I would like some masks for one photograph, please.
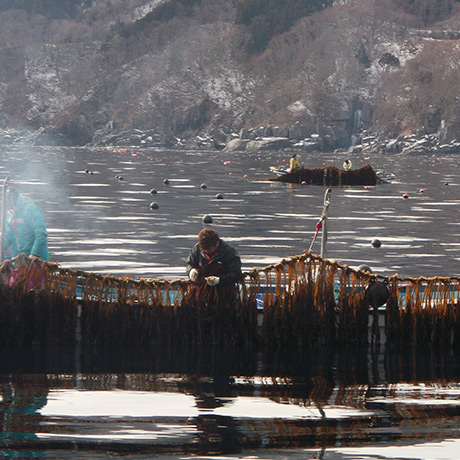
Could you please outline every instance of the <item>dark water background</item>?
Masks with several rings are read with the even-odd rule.
[[[269,167],[289,160],[289,154],[275,152],[258,154],[211,152],[139,151],[129,149],[124,153],[105,150],[41,148],[28,152],[18,147],[13,149],[3,149],[0,164],[0,177],[7,175],[38,202],[46,215],[52,259],[67,267],[136,277],[171,278],[184,276],[184,261],[202,225],[202,217],[207,214],[213,217],[213,227],[239,250],[245,268],[260,267],[303,252],[310,245],[322,207],[325,189],[321,187],[257,181],[251,180],[270,177]],[[398,273],[402,276],[452,276],[460,273],[459,211],[460,187],[458,164],[460,157],[451,155],[443,157],[400,155],[378,156],[352,155],[354,168],[369,163],[376,169],[385,169],[396,174],[397,182],[368,188],[354,187],[333,188],[330,208],[328,257],[355,266],[366,263],[382,274]],[[302,154],[301,159],[306,167],[341,166],[346,154]],[[371,240],[379,238],[383,245],[378,249],[372,247]],[[161,208],[154,211],[149,208],[151,202],[157,202]],[[319,237],[312,250],[320,252]],[[219,192],[224,196],[222,200],[214,198]],[[405,192],[409,195],[408,201],[401,198]],[[158,190],[156,195],[149,194],[151,189]],[[167,177],[169,185],[162,183]]]
[[[100,355],[90,350],[0,351],[0,381],[2,388],[0,411],[0,454],[2,458],[185,458],[209,456],[216,458],[301,459],[459,459],[460,365],[456,351],[405,350],[397,353],[382,349],[371,353],[366,350],[326,350],[319,352],[252,352],[229,355],[220,350],[128,350]],[[270,176],[269,167],[289,161],[289,153],[244,154],[240,153],[36,148],[4,147],[0,155],[0,177],[8,176],[43,208],[48,228],[51,259],[66,267],[135,277],[166,278],[184,277],[184,261],[207,213],[213,217],[213,227],[239,250],[245,269],[264,266],[303,252],[310,245],[323,203],[324,187],[253,181]],[[368,164],[395,173],[398,181],[374,187],[332,188],[329,228],[328,257],[356,267],[364,262],[381,274],[408,276],[459,275],[459,156],[367,156],[355,154],[351,158],[355,167]],[[300,154],[306,167],[341,166],[346,154]],[[378,250],[370,244],[377,237],[383,244]],[[152,201],[159,203],[159,210],[149,209]],[[313,246],[319,253],[319,240]]]

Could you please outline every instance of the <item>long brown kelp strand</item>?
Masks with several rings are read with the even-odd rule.
[[[5,260],[0,267],[0,346],[4,348],[11,347],[29,349],[41,349],[45,347],[73,347],[75,343],[77,302],[75,294],[75,287],[74,278],[67,277],[55,264],[46,264],[32,261],[24,256],[19,256],[14,262]],[[14,278],[14,287],[8,286]],[[62,282],[55,284],[59,277]]]
[[[385,277],[351,268],[307,252],[261,269],[252,269],[236,286],[222,287],[197,286],[182,278],[175,281],[122,278],[61,268],[57,264],[31,260],[23,255],[0,264],[0,346],[38,347],[48,345],[71,345],[75,342],[77,328],[83,344],[91,347],[148,346],[159,345],[213,345],[230,349],[259,346],[270,347],[311,348],[331,345],[360,346],[386,344],[390,346],[456,347],[460,346],[460,318],[459,309],[460,279],[443,277],[402,279],[397,276]],[[385,329],[379,326],[381,315],[385,315]]]

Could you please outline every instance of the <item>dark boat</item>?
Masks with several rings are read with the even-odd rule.
[[[293,183],[328,186],[358,185],[367,186],[373,186],[379,184],[388,182],[385,177],[378,174],[370,165],[366,165],[358,169],[348,170],[342,169],[332,166],[321,168],[315,168],[311,169],[302,167],[291,170],[278,169],[273,167],[269,169],[276,174],[276,176],[265,180]]]

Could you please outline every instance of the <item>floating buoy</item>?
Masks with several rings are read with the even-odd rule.
[[[119,179],[117,180],[124,181],[124,177],[120,175],[116,177]]]
[[[229,176],[232,176],[234,174],[231,172],[229,172]]]
[[[377,248],[381,247],[381,243],[379,239],[373,239],[371,243],[373,247]]]
[[[404,200],[405,200],[409,199],[409,195],[406,193],[404,194],[402,195],[404,196],[402,196]]]
[[[205,189],[207,188],[207,185],[204,183],[203,182],[200,186],[200,188]]]
[[[420,193],[424,193],[425,191],[422,187],[419,191]]]
[[[213,222],[213,220],[212,216],[208,215],[204,215],[206,216],[203,216],[202,221],[205,224],[209,224]]]
[[[215,198],[217,199],[221,199],[225,198],[223,196],[223,194],[219,193],[215,195]]]
[[[367,272],[372,273],[372,269],[367,265],[363,264],[358,267],[358,270]]]
[[[159,209],[159,204],[156,202],[152,202],[150,205],[150,209],[155,210]]]
[[[364,189],[368,190],[369,188],[370,187],[366,185],[365,187],[364,185]]]
[[[377,281],[372,281],[367,288],[365,293],[366,299],[371,307],[380,307],[384,305],[388,300],[390,296],[390,292],[388,287],[385,283]]]
[[[230,161],[226,161],[225,160],[224,165],[229,165],[232,163]]]
[[[306,185],[306,181],[302,181],[301,183],[302,185]]]
[[[169,179],[164,179],[163,182],[165,184],[169,184]]]
[[[243,177],[246,178],[249,176],[246,174],[245,173]]]
[[[85,173],[89,174],[87,173],[91,172],[87,169],[85,169]]]
[[[151,189],[150,192],[150,194],[154,195],[157,194],[157,190],[155,189]]]
[[[445,184],[446,186],[450,184],[448,183],[447,181]]]

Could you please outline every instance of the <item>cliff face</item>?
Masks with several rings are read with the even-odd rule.
[[[254,26],[239,19],[242,4],[235,0],[98,0],[79,2],[68,0],[61,10],[50,9],[46,2],[0,2],[0,128],[33,132],[35,141],[80,144],[105,142],[124,133],[143,132],[151,142],[173,144],[190,137],[211,138],[217,143],[224,143],[243,128],[255,128],[261,125],[301,128],[304,138],[316,133],[325,140],[328,148],[345,147],[364,130],[395,137],[401,134],[425,133],[434,134],[447,141],[460,139],[460,91],[457,84],[460,76],[460,12],[458,3],[452,0],[429,0],[431,9],[421,8],[423,1],[381,0],[355,0],[332,2],[325,8],[296,19],[287,29],[275,34],[255,52],[249,45],[254,42]],[[260,25],[273,27],[273,22]]]

